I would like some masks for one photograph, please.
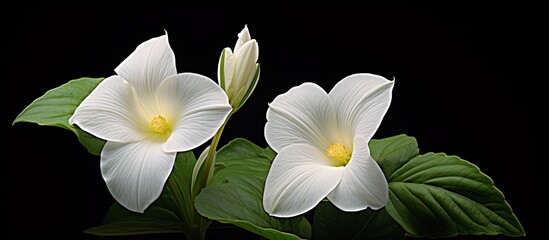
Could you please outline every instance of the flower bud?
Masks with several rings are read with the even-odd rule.
[[[234,52],[228,47],[223,50],[220,59],[218,67],[218,78],[220,86],[222,87],[229,97],[229,101],[234,111],[238,110],[245,102],[254,90],[258,80],[260,71],[260,67],[257,62],[259,52],[257,40],[251,38],[248,28],[245,26],[243,30],[238,35],[238,39],[234,48]]]

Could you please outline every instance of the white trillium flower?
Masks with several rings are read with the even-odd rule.
[[[129,210],[142,213],[161,194],[164,185],[171,172],[177,152],[192,150],[210,139],[222,124],[231,110],[226,94],[213,80],[201,75],[190,73],[177,74],[174,54],[169,45],[167,34],[146,41],[138,46],[134,52],[115,69],[116,75],[109,77],[102,81],[78,107],[69,122],[78,126],[93,135],[107,141],[102,150],[100,163],[102,175],[111,194],[118,202]]]
[[[224,89],[228,96],[231,104],[235,110],[241,107],[256,87],[259,76],[260,68],[258,63],[257,63],[259,51],[258,44],[256,40],[252,38],[246,25],[243,30],[238,35],[239,39],[238,39],[234,48],[234,52],[228,47],[224,49],[221,55],[218,67],[218,79],[220,86]]]
[[[358,74],[349,76],[342,80],[328,93],[316,84],[306,83],[293,88],[286,93],[278,96],[269,106],[267,113],[267,123],[265,127],[265,136],[268,143],[278,154],[274,159],[266,180],[263,201],[265,211],[274,217],[291,217],[307,212],[313,208],[323,199],[327,197],[335,206],[344,211],[359,211],[367,208],[378,209],[384,207],[388,200],[388,184],[381,169],[370,155],[368,143],[378,128],[390,104],[394,82],[379,76],[368,74]]]

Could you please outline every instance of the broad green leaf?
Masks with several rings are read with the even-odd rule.
[[[142,214],[129,211],[117,203],[115,203],[110,209],[104,221],[104,225],[85,230],[86,233],[103,236],[118,236],[131,235],[148,234],[171,233],[184,233],[185,229],[183,224],[179,217],[172,211],[162,207],[158,207],[156,203],[152,205]],[[162,198],[156,201],[167,201]]]
[[[306,219],[302,216],[291,218],[280,218],[270,217],[264,210],[262,204],[262,197],[265,180],[272,160],[276,154],[270,149],[264,149],[244,139],[235,139],[220,150],[217,156],[216,170],[210,186],[206,187],[197,197],[195,201],[195,207],[200,214],[210,219],[225,223],[233,224],[247,230],[269,239],[300,239],[297,235],[310,239],[310,226]]]
[[[171,209],[177,209],[180,217],[186,222],[193,222],[193,214],[195,210],[193,205],[193,201],[191,197],[191,185],[193,168],[196,163],[196,159],[192,151],[178,153],[173,170],[165,186],[165,191],[170,192],[169,196],[173,196],[172,202],[175,208]]]
[[[358,212],[345,212],[337,208],[328,201],[322,201],[317,207],[314,213],[312,239],[371,239],[396,240],[405,238],[405,232],[400,225],[389,216],[385,208],[376,211],[368,209]]]
[[[104,78],[79,78],[81,79],[72,80],[62,86],[49,90],[42,96],[36,99],[17,116],[13,123],[22,122],[29,122],[44,126],[51,126],[63,128],[74,132],[77,136],[79,140],[88,150],[91,154],[99,155],[101,149],[105,141],[94,137],[74,126],[70,125],[68,121],[78,106]]]
[[[417,142],[415,138],[403,134],[395,136],[377,140],[373,138],[369,143],[372,158],[379,164],[386,177],[390,176],[393,172],[399,168],[415,156],[419,154],[419,150]]]
[[[29,122],[36,123],[40,125],[61,127],[73,131],[71,125],[69,125],[68,120],[72,115],[77,107],[83,100],[104,78],[79,78],[81,79],[72,80],[62,86],[49,90],[42,96],[35,100],[21,112],[14,122]]]
[[[190,182],[193,166],[196,161],[192,152],[186,152],[178,153],[173,170],[168,180],[160,197],[142,214],[129,211],[117,203],[113,204],[106,216],[104,220],[104,225],[88,229],[85,232],[96,235],[107,236],[113,236],[166,233],[184,233],[188,232],[188,226],[185,221],[192,218],[192,211],[194,211],[190,200]]]
[[[415,157],[395,171],[389,177],[389,202],[386,208],[389,214],[412,236],[449,237],[459,234],[468,234],[477,235],[482,234],[493,235],[502,234],[512,236],[524,236],[524,231],[519,221],[513,213],[511,208],[505,200],[503,195],[494,185],[492,180],[484,174],[474,165],[455,156],[448,156],[444,154],[427,153]]]
[[[101,139],[98,138],[82,130],[77,126],[73,126],[73,130],[75,133],[79,141],[88,151],[89,152],[94,155],[99,156],[103,147],[106,142],[105,140]]]

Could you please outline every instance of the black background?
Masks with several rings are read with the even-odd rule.
[[[475,164],[495,181],[525,228],[528,238],[547,237],[547,202],[538,191],[546,190],[539,165],[542,160],[532,138],[536,136],[531,110],[533,80],[525,77],[519,69],[525,58],[522,51],[529,43],[524,41],[530,23],[521,16],[524,10],[512,5],[490,4],[415,4],[394,1],[352,6],[315,5],[307,7],[254,3],[242,8],[207,7],[156,5],[97,6],[45,5],[20,6],[9,9],[15,17],[3,17],[8,44],[4,46],[3,103],[7,113],[2,114],[3,157],[5,182],[3,219],[7,221],[5,234],[15,239],[27,237],[70,239],[100,239],[83,233],[84,229],[99,225],[113,201],[100,175],[99,158],[88,153],[70,132],[57,128],[22,123],[10,125],[21,110],[48,90],[78,77],[106,77],[114,74],[113,69],[142,42],[167,32],[176,57],[178,72],[193,72],[205,75],[215,80],[219,55],[224,47],[233,47],[238,33],[246,23],[260,47],[259,61],[262,71],[258,86],[249,101],[230,121],[221,141],[222,145],[236,137],[244,137],[262,146],[267,146],[263,136],[267,104],[278,95],[303,82],[315,82],[328,91],[343,77],[356,73],[372,73],[396,79],[392,105],[374,138],[382,138],[404,133],[417,138],[421,152],[443,152],[461,157]],[[210,238],[255,237],[242,230],[230,234],[211,232]],[[487,237],[463,236],[459,239],[500,239],[504,236]]]

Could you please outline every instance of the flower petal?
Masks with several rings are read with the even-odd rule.
[[[175,59],[174,54],[169,44],[167,34],[162,36],[154,38],[144,42],[137,47],[135,51],[128,56],[115,70],[116,73],[132,84],[135,88],[138,94],[147,97],[154,93],[160,82],[167,78],[169,76],[177,74]]]
[[[363,210],[369,207],[373,209],[378,209],[383,207],[387,204],[388,198],[388,183],[379,165],[371,158],[368,143],[363,136],[356,136],[354,139],[354,146],[352,158],[349,163],[345,168],[342,179],[338,186],[328,195],[328,199],[337,207],[345,211],[358,211]]]
[[[241,32],[238,35],[239,38],[236,43],[234,49],[235,52],[238,51],[243,44],[251,40],[251,36],[247,27],[247,25],[245,25],[245,26]]]
[[[259,52],[258,43],[254,40],[250,40],[243,45],[239,50],[240,51],[235,51],[236,66],[233,81],[235,82],[232,84],[236,89],[233,90],[235,93],[239,91],[243,88],[246,93],[247,88],[253,79],[254,75]]]
[[[260,66],[257,62],[256,64],[253,72],[251,75],[252,78],[247,82],[246,89],[247,89],[245,94],[243,98],[240,102],[239,107],[241,107],[248,99],[254,90],[257,85],[259,79],[260,73]]]
[[[291,89],[286,93],[279,95],[275,99],[269,106],[267,113],[267,123],[265,127],[265,138],[271,147],[278,152],[288,145],[299,143],[304,143],[312,145],[319,149],[325,149],[337,139],[335,131],[336,121],[334,108],[328,96],[324,90],[317,85],[312,83],[305,83]]]
[[[347,77],[336,84],[329,94],[337,113],[339,128],[345,135],[350,136],[360,135],[364,137],[367,142],[371,139],[377,130],[391,102],[391,95],[394,84],[394,81],[390,81],[380,76],[369,74],[356,74]]]
[[[191,73],[184,73],[168,77],[159,87],[157,93],[159,106],[159,110],[166,113],[173,123],[173,129],[171,134],[164,146],[164,150],[168,152],[185,151],[193,149],[204,143],[214,135],[225,120],[232,109],[225,93],[215,82],[204,76]]]
[[[324,153],[312,146],[305,144],[295,144],[282,149],[275,158],[269,172],[266,180],[263,198],[263,203],[265,211],[273,216],[280,217],[290,217],[302,214],[312,209],[334,189],[340,181],[344,168],[329,166],[329,161]]]
[[[134,143],[126,144],[111,142],[107,142],[104,147],[101,154],[101,167],[102,175],[112,196],[123,206],[132,211],[143,213],[150,204],[160,196],[164,185],[172,170],[175,159],[176,153],[167,153],[162,150],[162,143],[153,141],[144,140]]]
[[[131,85],[119,76],[111,76],[101,82],[84,100],[77,108],[72,116],[69,120],[69,124],[76,124],[85,131],[97,137],[108,141],[125,142],[134,142],[144,139],[147,135],[142,127],[144,118],[138,110],[142,108],[133,91]]]

